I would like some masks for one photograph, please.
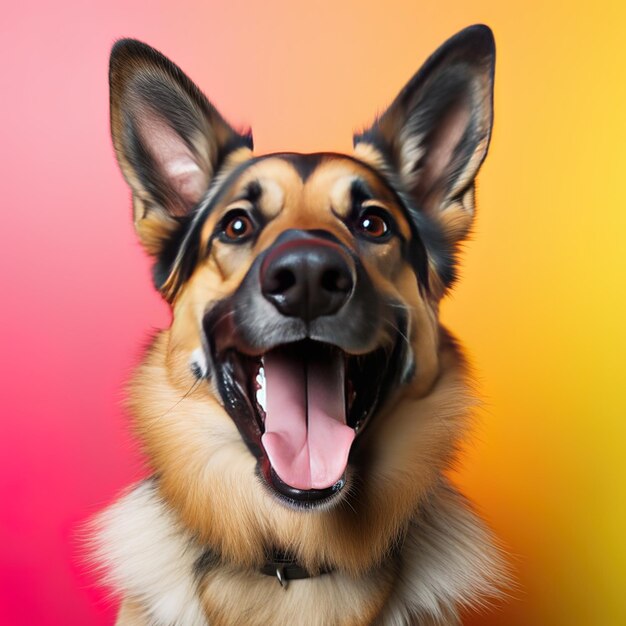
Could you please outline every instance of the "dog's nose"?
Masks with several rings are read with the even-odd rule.
[[[330,315],[338,311],[350,297],[354,284],[354,267],[351,259],[337,244],[318,238],[290,239],[270,250],[260,269],[260,277],[262,293],[282,314],[292,317],[299,317],[307,322],[324,315]]]

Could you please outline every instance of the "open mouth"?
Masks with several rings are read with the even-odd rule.
[[[381,348],[364,355],[351,355],[332,344],[306,339],[273,347],[261,355],[252,356],[231,346],[212,351],[218,388],[226,409],[235,422],[244,440],[259,462],[259,469],[269,487],[280,496],[294,504],[318,504],[336,495],[344,486],[349,458],[355,439],[380,404],[394,374],[389,366],[390,352]]]

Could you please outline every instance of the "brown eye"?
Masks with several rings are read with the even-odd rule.
[[[254,232],[254,226],[252,220],[243,212],[238,211],[233,214],[226,216],[222,223],[222,240],[229,242],[238,242],[246,239]]]
[[[388,219],[377,211],[371,210],[365,210],[358,219],[357,226],[361,233],[371,238],[376,239],[385,238],[390,232],[390,225]]]

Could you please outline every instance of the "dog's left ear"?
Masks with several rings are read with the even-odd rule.
[[[232,128],[190,79],[173,63],[158,51],[137,40],[125,39],[114,44],[110,59],[110,95],[111,131],[116,154],[125,178],[132,189],[135,227],[142,243],[150,254],[159,257],[179,231],[181,224],[194,210],[222,166],[233,153],[241,151],[248,159],[252,145],[251,134],[239,134]]]
[[[454,244],[466,235],[472,222],[474,207],[474,179],[487,153],[492,124],[495,47],[493,35],[488,26],[476,25],[463,30],[444,43],[428,60],[403,89],[385,113],[366,131],[354,138],[356,155],[373,162],[382,157],[383,165],[410,203],[413,211],[425,213],[439,223],[448,242]]]

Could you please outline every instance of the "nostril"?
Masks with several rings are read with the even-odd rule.
[[[266,292],[271,295],[276,295],[283,294],[296,284],[296,277],[292,271],[286,268],[282,268],[273,274],[266,288]]]
[[[258,274],[262,295],[280,314],[291,317],[297,317],[308,323],[319,317],[332,315],[341,309],[350,299],[355,288],[356,269],[348,253],[344,252],[340,246],[325,241],[302,237],[295,239],[289,239],[270,248],[261,263]]]
[[[328,269],[322,274],[321,281],[321,287],[325,290],[331,292],[340,292],[347,293],[352,288],[352,281],[350,275],[343,271],[336,269]]]

